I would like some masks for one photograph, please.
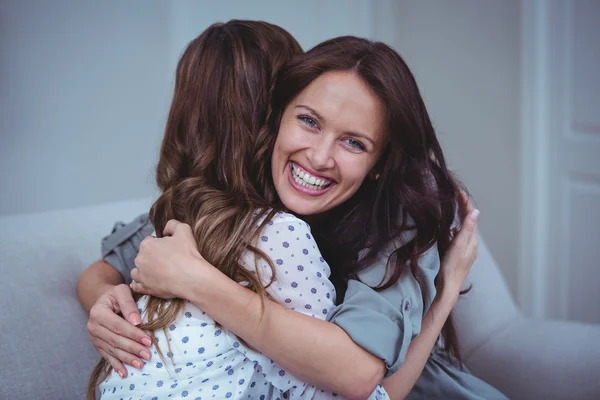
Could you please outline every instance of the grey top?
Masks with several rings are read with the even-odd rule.
[[[116,222],[111,233],[102,239],[101,246],[101,251],[103,259],[117,270],[121,275],[124,282],[128,284],[132,282],[130,274],[131,270],[136,267],[134,261],[139,251],[139,246],[143,239],[151,235],[154,230],[147,213],[140,215],[128,224],[121,222]]]
[[[398,370],[404,359],[410,341],[420,333],[424,310],[428,309],[436,293],[434,281],[440,267],[439,254],[436,245],[423,254],[419,263],[419,268],[422,278],[423,287],[426,288],[425,305],[421,288],[409,268],[404,268],[400,279],[388,289],[377,292],[370,288],[381,284],[386,277],[386,264],[389,259],[392,264],[395,257],[390,258],[393,251],[401,245],[401,241],[397,240],[389,246],[385,252],[381,253],[374,264],[359,273],[360,281],[350,280],[343,301],[329,313],[328,319],[344,329],[356,343],[374,355],[384,360],[387,367],[387,376]],[[405,234],[405,239],[409,240],[414,233]]]
[[[419,266],[423,286],[426,290],[426,296],[422,295],[421,288],[409,268],[405,268],[399,280],[390,288],[377,292],[369,287],[379,285],[386,276],[386,267],[389,256],[400,243],[400,238],[379,256],[373,265],[360,272],[359,277],[361,281],[350,280],[343,302],[330,311],[327,319],[344,329],[354,342],[385,362],[388,376],[397,371],[403,362],[411,340],[420,333],[422,319],[436,294],[434,280],[440,268],[440,259],[437,247],[434,246],[421,256]],[[448,361],[440,348],[436,347],[429,358],[424,370],[408,398],[413,399],[433,398],[456,399],[504,399],[507,398],[494,388],[471,374],[465,368],[460,369]],[[111,234],[102,240],[102,253],[104,260],[120,272],[125,282],[131,282],[130,271],[135,267],[134,260],[137,255],[141,241],[152,233],[154,229],[148,218],[148,214],[142,214],[128,224],[116,223]],[[408,240],[415,232],[408,232],[403,239]]]

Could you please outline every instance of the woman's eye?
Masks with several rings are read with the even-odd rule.
[[[317,123],[316,120],[308,116],[299,116],[298,118],[304,123],[310,127],[315,128],[313,127],[317,127]]]
[[[366,150],[365,146],[359,141],[351,138],[352,139],[347,139],[346,141],[351,148],[359,150],[364,151]]]

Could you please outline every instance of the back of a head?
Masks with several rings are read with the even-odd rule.
[[[204,177],[206,183],[245,197],[251,189],[247,187],[252,150],[257,132],[265,122],[269,112],[272,84],[279,68],[293,56],[302,52],[301,47],[289,33],[280,27],[261,21],[232,20],[226,23],[218,23],[211,26],[189,44],[178,63],[173,97],[157,168],[157,185],[163,192],[187,177]]]
[[[150,218],[159,237],[169,219],[175,219],[191,226],[201,254],[207,260],[233,279],[251,281],[250,288],[262,292],[262,287],[247,276],[247,271],[240,267],[240,259],[256,229],[256,221],[263,215],[255,210],[266,211],[269,207],[256,183],[254,151],[258,134],[269,116],[272,88],[279,69],[284,63],[302,51],[295,39],[283,29],[265,22],[232,20],[224,24],[214,24],[188,45],[178,64],[173,99],[157,168],[157,182],[162,193],[151,209]]]
[[[260,21],[233,20],[211,26],[189,44],[181,57],[177,67],[174,93],[156,172],[157,183],[162,192],[150,211],[150,218],[159,237],[169,219],[176,219],[191,225],[200,251],[204,258],[235,280],[250,282],[247,287],[264,295],[264,288],[256,276],[239,264],[243,252],[249,249],[249,239],[256,229],[257,214],[253,210],[265,204],[254,186],[253,155],[256,137],[268,118],[272,90],[278,70],[284,63],[303,51],[296,40],[285,30],[275,25]],[[150,296],[145,309],[149,320],[139,328],[149,331],[154,340],[154,331],[164,329],[172,323],[183,308],[183,301],[175,299],[165,307],[162,299]],[[88,399],[95,398],[95,387],[112,370],[103,358],[94,369],[88,389]]]
[[[238,242],[247,242],[252,209],[265,208],[266,202],[256,186],[254,151],[258,134],[270,114],[271,93],[279,68],[292,57],[303,51],[292,36],[282,28],[265,22],[232,20],[224,24],[213,24],[189,44],[178,63],[174,94],[157,167],[157,182],[162,194],[152,207],[150,218],[159,236],[170,218],[192,225],[197,239],[205,251],[203,255],[212,263],[220,262],[224,268],[236,265],[244,249]]]

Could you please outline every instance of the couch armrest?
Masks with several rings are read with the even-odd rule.
[[[600,325],[590,325],[570,322],[538,320],[520,317],[515,319],[470,354],[465,361],[473,373],[497,388],[511,399],[544,399],[548,400],[577,399],[600,399]]]
[[[483,238],[479,237],[479,246],[478,257],[471,269],[466,283],[472,285],[472,289],[466,294],[460,297],[452,313],[458,336],[461,353],[464,358],[468,358],[469,354],[479,347],[509,322],[522,316],[517,308],[507,285]]]

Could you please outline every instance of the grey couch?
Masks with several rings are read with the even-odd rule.
[[[128,221],[150,207],[150,198],[83,208],[35,214],[0,217],[0,323],[1,329],[0,352],[2,366],[0,376],[0,399],[83,399],[89,374],[98,357],[89,341],[86,326],[87,317],[76,299],[76,281],[83,268],[100,257],[100,238],[109,232],[115,220]],[[494,385],[513,399],[600,399],[600,326],[533,320],[523,317],[516,307],[497,266],[482,241],[479,258],[473,268],[470,279],[474,286],[472,292],[460,300],[455,312],[463,354],[471,371]]]

